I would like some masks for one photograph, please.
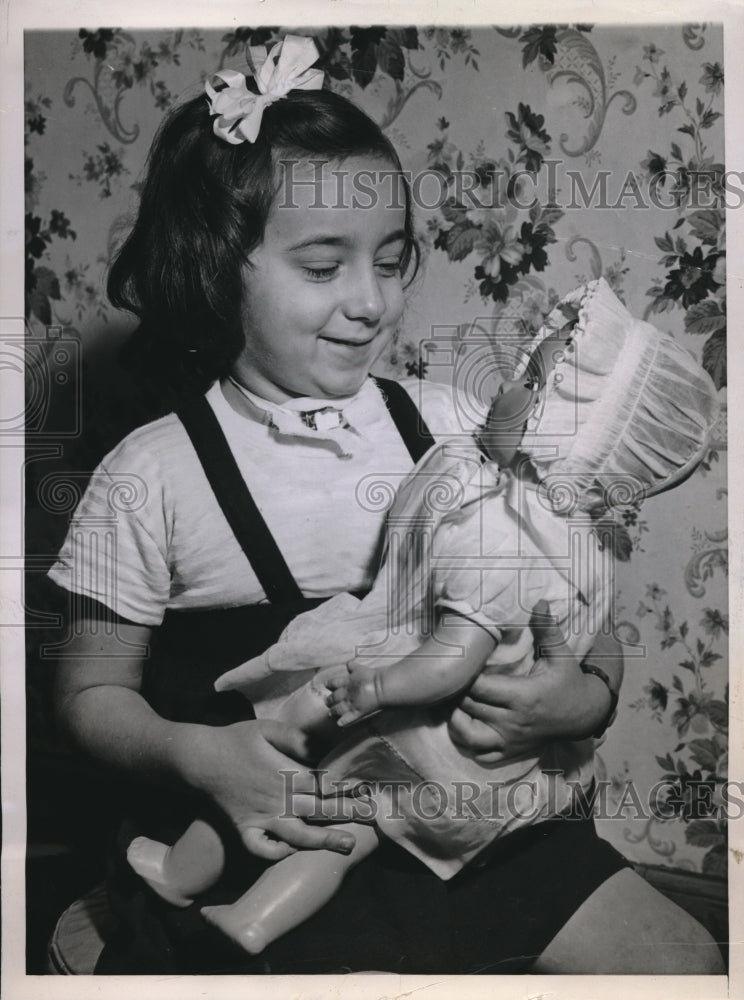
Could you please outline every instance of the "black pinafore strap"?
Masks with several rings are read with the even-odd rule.
[[[418,409],[408,393],[398,382],[378,377],[372,377],[382,394],[385,403],[399,433],[414,463],[418,462],[429,449],[434,446],[435,440]]]
[[[176,413],[187,432],[216,498],[232,530],[270,602],[295,601],[302,598],[302,594],[243,478],[214,411],[203,395],[190,400],[179,408]]]

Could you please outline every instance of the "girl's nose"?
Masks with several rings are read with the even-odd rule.
[[[373,324],[380,320],[385,310],[386,304],[380,284],[380,280],[373,268],[365,268],[350,276],[350,283],[345,308],[347,318]]]

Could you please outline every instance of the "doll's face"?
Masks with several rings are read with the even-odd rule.
[[[533,411],[538,392],[529,383],[522,381],[512,382],[506,381],[502,385],[491,406],[487,420],[483,443],[489,457],[498,463],[500,468],[505,468],[510,466],[520,446],[528,417]]]
[[[520,447],[528,419],[535,411],[539,402],[540,392],[567,342],[568,337],[559,331],[542,341],[533,352],[526,372],[520,379],[503,382],[493,401],[487,420],[483,443],[489,457],[498,463],[501,468],[510,467]]]

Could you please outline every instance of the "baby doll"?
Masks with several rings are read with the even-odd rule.
[[[429,451],[404,481],[389,513],[385,559],[371,593],[361,601],[343,594],[294,620],[273,648],[217,680],[217,690],[237,689],[251,699],[259,717],[280,718],[325,737],[330,748],[318,765],[329,794],[343,782],[365,784],[374,824],[349,824],[357,843],[348,858],[329,851],[301,851],[275,864],[233,905],[203,909],[204,916],[253,953],[317,911],[332,896],[351,867],[376,847],[380,833],[403,845],[443,879],[451,878],[503,833],[556,815],[570,806],[577,789],[587,790],[593,778],[593,739],[552,745],[537,758],[504,759],[497,754],[467,755],[448,738],[446,700],[467,688],[481,671],[528,674],[536,662],[529,624],[534,608],[547,602],[565,637],[566,653],[582,659],[609,618],[613,584],[612,530],[601,517],[617,505],[637,501],[678,484],[693,471],[705,453],[717,414],[716,392],[709,377],[673,338],[632,317],[602,278],[566,297],[555,309],[494,402],[480,444],[465,439],[442,442]],[[199,866],[202,823],[199,819],[172,848],[139,838],[130,846],[130,863],[165,897],[177,902],[179,871]],[[600,667],[589,668],[609,684]],[[611,717],[618,696],[611,691]]]

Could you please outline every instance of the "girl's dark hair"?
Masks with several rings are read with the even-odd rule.
[[[170,112],[159,129],[151,149],[137,219],[110,270],[107,291],[113,305],[133,312],[141,322],[128,348],[129,360],[137,358],[137,368],[157,368],[185,387],[201,389],[225,373],[243,348],[241,271],[248,256],[261,241],[277,187],[277,163],[284,158],[340,160],[355,156],[376,156],[402,171],[397,152],[376,123],[351,102],[328,90],[294,91],[265,109],[257,141],[231,145],[215,135],[206,97],[202,94]],[[409,244],[402,264],[416,273],[418,250],[413,228],[410,188],[401,174],[405,192],[405,227]]]

